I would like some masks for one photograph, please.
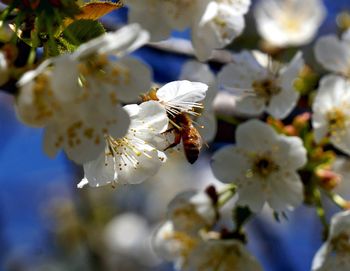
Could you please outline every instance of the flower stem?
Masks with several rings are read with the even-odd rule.
[[[220,208],[224,206],[228,201],[232,199],[236,192],[236,186],[234,185],[230,185],[224,190],[219,192],[218,195],[219,195],[218,208]]]
[[[349,208],[350,210],[350,203],[342,197],[334,192],[326,191],[326,194],[339,208],[348,210]]]
[[[323,225],[324,229],[324,236],[325,240],[328,234],[329,226],[329,225],[326,218],[326,214],[322,203],[321,197],[321,193],[319,189],[314,189],[314,195],[316,207],[316,212],[320,220]]]
[[[235,126],[239,125],[240,124],[240,120],[239,122],[236,118],[228,116],[222,115],[217,115],[218,120],[220,120],[229,124],[231,124]]]

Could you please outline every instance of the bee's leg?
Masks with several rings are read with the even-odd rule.
[[[169,146],[164,149],[164,151],[169,150],[167,149],[172,148],[179,144],[181,141],[181,133],[177,132],[175,134],[174,142],[169,145]]]

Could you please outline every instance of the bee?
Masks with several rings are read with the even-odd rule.
[[[175,135],[175,139],[173,143],[166,148],[165,150],[173,147],[179,144],[182,140],[185,156],[189,163],[193,164],[198,158],[200,150],[202,146],[202,139],[200,134],[194,125],[192,120],[188,114],[183,112],[178,114],[174,117],[173,122],[174,126],[173,130]]]
[[[189,163],[193,164],[198,158],[200,150],[202,146],[202,139],[200,134],[196,128],[193,124],[193,120],[191,119],[190,115],[200,115],[193,110],[191,113],[187,111],[182,112],[176,109],[169,112],[167,109],[168,116],[170,123],[173,127],[164,133],[172,132],[175,136],[174,142],[170,143],[170,145],[165,148],[164,151],[168,149],[172,148],[178,145],[182,140],[185,156]],[[152,100],[155,101],[159,101],[159,100],[156,94],[159,88],[153,88],[147,93],[140,96],[143,102]]]

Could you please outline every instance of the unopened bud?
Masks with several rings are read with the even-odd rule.
[[[307,112],[304,113],[299,115],[295,117],[293,121],[293,125],[298,129],[303,128],[308,124],[311,118],[311,113]]]
[[[291,136],[297,136],[297,131],[293,125],[287,125],[283,128],[283,132],[288,135]]]
[[[319,179],[319,184],[325,189],[330,191],[331,190],[338,186],[341,181],[341,176],[333,171],[328,169],[323,169],[321,168],[316,170],[316,175]]]

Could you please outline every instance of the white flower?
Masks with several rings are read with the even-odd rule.
[[[310,0],[306,1],[302,0],[260,0],[256,6],[254,12],[257,27],[260,34],[263,38],[271,44],[279,47],[296,46],[307,44],[313,39],[326,14],[326,10],[321,0]]]
[[[204,240],[196,246],[196,248],[191,254],[189,258],[189,264],[190,270],[211,271],[257,271],[262,270],[261,266],[253,256],[247,251],[245,247],[240,241],[236,240]]]
[[[188,191],[177,195],[170,203],[168,207],[168,220],[172,221],[173,225],[176,230],[196,235],[200,229],[210,228],[215,223],[217,216],[217,214],[212,200],[206,192],[200,192]]]
[[[195,120],[199,125],[203,129],[200,129],[200,133],[202,137],[205,142],[212,141],[216,135],[217,127],[217,122],[213,106],[213,103],[217,93],[217,85],[215,76],[207,64],[202,63],[195,61],[187,61],[182,68],[181,73],[179,78],[182,80],[184,79],[192,81],[202,82],[208,85],[209,87],[206,93],[206,97],[203,101],[203,109],[200,116]]]
[[[162,104],[170,115],[174,116],[181,113],[195,114],[194,109],[202,108],[202,104],[200,103],[205,97],[208,87],[206,84],[198,82],[192,82],[185,80],[180,81],[175,81],[168,83],[163,86],[156,92],[156,96],[160,104]]]
[[[173,29],[183,29],[191,26],[193,20],[200,15],[201,10],[205,8],[209,1],[210,0],[184,0],[174,1],[152,0],[146,0],[141,2],[137,0],[126,0],[126,3],[129,7],[129,22],[137,22],[150,32],[153,41],[165,40]]]
[[[150,87],[150,71],[145,65],[133,59],[124,57],[123,56],[146,41],[147,35],[138,25],[129,25],[113,33],[104,35],[82,45],[73,53],[46,60],[35,70],[24,74],[18,83],[20,91],[16,101],[16,110],[19,118],[26,124],[37,127],[46,127],[44,142],[44,149],[49,156],[54,156],[60,148],[64,149],[69,158],[80,164],[95,159],[105,146],[104,137],[109,134],[113,137],[122,137],[127,131],[130,120],[128,115],[120,105],[120,101],[129,102],[137,99],[139,93]],[[112,54],[120,58],[116,60],[110,60],[110,55],[106,54]]]
[[[225,90],[232,91],[235,95],[243,90],[243,95],[237,98],[237,102],[235,110],[239,113],[246,114],[261,114],[264,110],[277,119],[282,119],[288,116],[295,106],[299,98],[299,94],[295,89],[293,84],[299,73],[304,63],[301,52],[296,54],[289,64],[285,65],[273,61],[266,55],[259,53],[255,53],[255,56],[246,51],[233,55],[233,62],[223,67],[218,76],[219,83]]]
[[[128,133],[123,138],[115,139],[111,137],[107,137],[107,143],[105,151],[95,160],[84,164],[84,177],[78,186],[80,188],[87,184],[93,187],[97,187],[109,184],[135,184],[140,183],[157,172],[162,164],[166,161],[166,157],[164,153],[158,150],[153,144],[154,137],[165,131],[168,125],[168,119],[164,109],[158,102],[150,101],[138,105],[134,104],[125,106],[124,109],[129,113],[131,120]]]
[[[312,122],[316,142],[320,142],[324,138],[329,137],[332,144],[338,149],[350,155],[350,83],[343,77],[333,75],[329,75],[322,79],[312,107],[313,111]]]
[[[227,1],[227,3],[222,3],[213,1],[208,4],[205,12],[198,23],[193,26],[192,35],[192,39],[195,53],[199,60],[203,61],[211,57],[212,50],[222,48],[229,44],[238,36],[242,33],[245,25],[243,13],[238,13],[235,7],[236,3],[233,1]],[[249,7],[250,1],[245,1]]]
[[[112,220],[108,222],[103,232],[103,239],[109,254],[107,259],[112,259],[112,264],[117,264],[121,261],[129,263],[133,266],[132,263],[136,265],[154,265],[160,261],[153,252],[151,245],[150,238],[152,231],[145,218],[142,216],[135,213],[131,213],[127,212],[116,216]]]
[[[106,226],[104,233],[104,239],[109,249],[119,253],[132,254],[137,255],[137,252],[142,252],[142,248],[145,244],[146,238],[150,230],[146,220],[142,217],[136,214],[130,213],[126,213],[119,215],[110,221]]]
[[[296,171],[305,165],[306,161],[306,151],[300,138],[296,137],[289,137],[277,134],[269,125],[257,120],[251,120],[238,126],[236,133],[236,145],[224,147],[215,153],[213,157],[212,167],[214,175],[223,182],[228,183],[233,183],[237,185],[238,205],[247,205],[252,211],[256,212],[260,211],[266,201],[272,209],[277,211],[281,211],[295,207],[302,203],[303,197],[303,187],[299,176]]]
[[[330,35],[319,38],[315,46],[315,55],[317,60],[323,67],[332,72],[348,77],[350,77],[350,41],[346,38],[345,34],[340,41],[335,35]]]
[[[157,255],[164,260],[174,262],[175,268],[177,270],[182,270],[186,266],[188,262],[188,258],[190,254],[200,241],[197,236],[191,236],[185,232],[177,231],[175,228],[173,223],[169,220],[162,224],[156,231],[153,236],[152,243],[153,248]]]
[[[204,236],[196,235],[198,236],[189,235],[185,232],[176,230],[174,225],[170,220],[166,222],[158,229],[153,237],[153,247],[156,253],[165,260],[174,262],[175,268],[177,270],[225,271],[237,270],[238,271],[257,271],[262,270],[259,264],[253,256],[249,254],[249,253],[241,242],[237,240],[229,240],[209,239],[208,236],[202,235]]]
[[[140,22],[145,28],[149,30],[154,41],[158,41],[167,38],[172,30],[183,30],[190,27],[192,33],[192,37],[195,54],[201,60],[207,60],[211,55],[212,50],[226,46],[236,37],[241,33],[244,27],[244,20],[243,15],[247,12],[250,5],[250,0],[239,1],[229,0],[217,0],[213,1],[207,0],[178,0],[174,1],[154,0],[139,1],[135,0],[127,0],[126,3],[130,6],[129,21],[134,22]]]
[[[312,271],[346,271],[350,269],[350,211],[344,211],[333,216],[331,223],[330,231],[328,239],[318,251],[315,256],[313,260],[312,267]]]

